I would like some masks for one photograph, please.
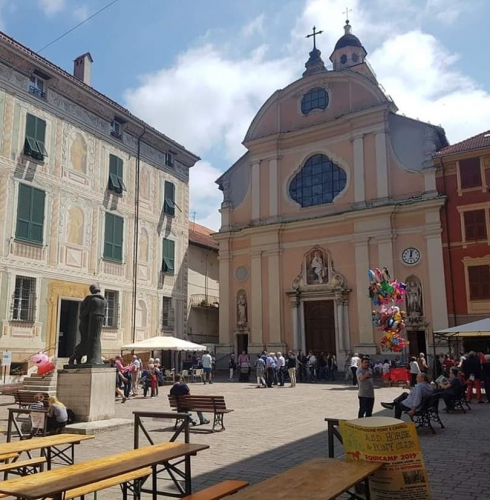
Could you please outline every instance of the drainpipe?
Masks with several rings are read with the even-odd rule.
[[[447,235],[448,261],[449,260],[450,287],[451,298],[453,306],[453,310],[454,322],[456,326],[458,324],[457,317],[455,297],[455,290],[453,276],[453,268],[451,250],[452,250],[449,223],[449,209],[448,205],[449,199],[447,199],[444,207],[445,211],[445,227]],[[443,183],[444,195],[448,196],[447,193],[445,167],[442,156],[440,159],[442,168],[443,179]]]
[[[138,136],[137,141],[136,175],[135,182],[135,219],[134,230],[133,253],[133,279],[132,302],[132,317],[131,326],[132,342],[135,343],[136,331],[136,320],[137,298],[138,259],[139,241],[139,194],[140,172],[141,139],[146,134],[146,128],[143,128],[142,133]]]

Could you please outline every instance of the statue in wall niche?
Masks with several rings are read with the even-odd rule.
[[[87,155],[87,146],[86,142],[84,138],[80,133],[75,133],[75,139],[71,145],[70,156],[71,164],[73,169],[78,172],[86,173]]]
[[[410,318],[419,317],[423,315],[422,300],[422,288],[420,282],[416,277],[412,276],[407,279],[406,288],[406,296],[407,316]]]
[[[68,242],[79,245],[83,245],[84,220],[84,216],[82,210],[77,207],[72,207],[69,211]]]
[[[107,303],[107,301],[101,293],[100,288],[96,285],[91,285],[90,288],[91,295],[86,296],[80,306],[79,322],[80,342],[76,347],[74,352],[69,359],[69,365],[91,366],[96,365],[103,365],[101,354],[101,334]],[[82,364],[82,357],[86,357],[86,362]]]
[[[311,259],[310,268],[313,280],[312,279],[313,283],[323,284],[328,273],[328,270],[324,263],[324,261],[320,252],[321,251],[315,250]]]
[[[237,306],[237,326],[242,328],[247,326],[248,321],[247,312],[247,299],[245,293],[240,293],[238,297]]]

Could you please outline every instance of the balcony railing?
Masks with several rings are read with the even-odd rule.
[[[45,92],[41,90],[37,87],[31,84],[30,86],[29,84],[29,92],[33,94],[39,96],[37,97],[45,98],[46,94]]]
[[[208,308],[212,307],[217,308],[219,307],[219,297],[202,294],[193,294],[190,298],[190,307],[201,307]]]

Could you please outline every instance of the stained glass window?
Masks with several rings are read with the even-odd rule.
[[[301,109],[303,114],[307,114],[311,111],[315,109],[326,109],[328,105],[328,95],[326,90],[322,88],[313,88],[306,93],[303,97],[301,105]]]

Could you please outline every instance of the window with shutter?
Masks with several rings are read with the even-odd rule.
[[[112,290],[105,290],[104,295],[106,299],[106,308],[103,327],[111,328],[118,328],[119,306],[119,292]]]
[[[490,265],[477,265],[468,267],[468,273],[470,297],[470,300],[490,300]]]
[[[175,214],[175,186],[172,182],[165,181],[164,192],[164,213],[174,216]]]
[[[174,327],[174,311],[172,307],[172,301],[171,297],[163,297],[162,304],[162,329],[168,329]]]
[[[17,211],[16,234],[17,239],[23,240],[35,243],[43,243],[44,210],[45,206],[45,192],[28,185],[23,184],[19,184],[18,203]]]
[[[122,262],[123,256],[123,244],[124,222],[123,218],[111,213],[107,212],[105,218],[104,252],[103,255],[105,259],[118,262]]]
[[[174,275],[175,249],[175,243],[173,240],[165,239],[163,241],[163,250],[162,269],[162,273]]]
[[[109,174],[108,189],[117,193],[120,194],[124,191],[126,191],[126,187],[123,180],[123,160],[118,157],[114,155],[110,154],[109,159]]]
[[[26,128],[24,148],[24,154],[42,162],[48,155],[45,145],[46,125],[45,121],[30,114],[26,114]]]
[[[480,164],[480,157],[459,160],[459,167],[461,188],[464,189],[479,187],[482,185],[481,171]]]
[[[35,319],[36,293],[36,278],[21,276],[16,276],[15,287],[12,304],[12,312],[11,317],[12,321],[18,321],[33,322]]]
[[[485,210],[475,210],[473,211],[468,211],[464,212],[464,221],[465,241],[478,241],[487,240],[487,236],[486,217]]]

